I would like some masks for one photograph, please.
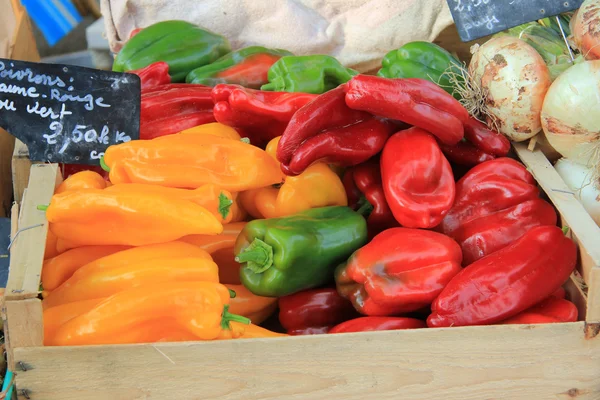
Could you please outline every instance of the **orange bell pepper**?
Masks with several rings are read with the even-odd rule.
[[[224,284],[230,289],[234,291],[236,295],[230,301],[230,307],[229,311],[235,314],[241,315],[250,319],[252,323],[257,325],[260,324],[270,317],[277,308],[278,303],[278,299],[273,297],[265,297],[255,295],[242,285]]]
[[[114,267],[103,269],[80,268],[73,276],[49,294],[42,302],[44,309],[50,308],[62,304],[90,299],[107,297],[119,292],[143,285],[158,282],[164,283],[194,281],[219,282],[218,267],[213,261],[198,257],[183,257],[175,255],[171,258],[146,260],[121,267]]]
[[[72,274],[84,265],[98,259],[130,248],[127,246],[86,246],[69,250],[52,258],[45,260],[43,264],[41,279],[42,286],[45,291],[51,291],[55,289],[72,276]]]
[[[223,124],[216,122],[201,125],[184,130],[178,133],[181,134],[185,134],[208,135],[216,136],[235,140],[240,140],[241,138],[238,132],[233,128]]]
[[[234,246],[238,235],[246,224],[246,222],[240,222],[223,225],[224,231],[218,235],[192,235],[181,238],[181,241],[194,245],[208,252],[214,261],[219,267],[219,282],[226,284],[241,284],[239,272],[240,264],[235,261]]]
[[[52,231],[58,238],[65,239],[79,246],[90,245],[126,245],[137,246],[171,241],[190,234],[218,234],[222,232],[222,225],[213,214],[203,207],[190,201],[171,197],[160,193],[141,193],[135,190],[112,191],[93,189],[85,189],[77,191],[69,191],[53,196],[46,210],[46,216]]]
[[[238,212],[238,207],[231,192],[219,188],[215,185],[211,184],[207,184],[195,189],[182,189],[146,184],[128,183],[126,184],[116,184],[104,190],[110,192],[128,192],[151,193],[162,194],[169,197],[190,201],[203,207],[209,211],[223,224],[229,223]]]
[[[266,187],[246,191],[239,194],[242,207],[254,218],[276,218],[290,215],[313,208],[332,206],[347,206],[348,202],[346,192],[341,179],[329,166],[323,163],[318,163],[312,165],[299,175],[295,176],[287,176],[280,188]],[[272,139],[267,148],[272,156],[280,137]]]
[[[54,257],[61,253],[60,252],[58,248],[58,240],[57,236],[53,233],[52,233],[51,229],[48,229],[45,246],[44,259],[49,259]]]
[[[107,182],[101,175],[96,172],[92,171],[80,171],[70,176],[65,180],[56,188],[55,193],[56,194],[62,193],[66,191],[74,190],[89,189],[103,189],[107,187]]]
[[[224,330],[229,330],[231,321],[250,323],[246,318],[229,313],[230,292],[224,285],[212,282],[157,282],[120,292],[104,300],[91,310],[70,320],[61,326],[53,337],[49,338],[48,345],[83,345],[132,343],[132,338],[126,334],[141,325],[167,318],[172,318],[174,323],[184,330],[189,332],[199,340],[210,340],[217,339],[222,335]]]
[[[281,172],[278,163],[263,150],[244,142],[211,135],[177,134],[159,137],[151,140],[135,140],[111,146],[106,150],[103,160],[103,168],[110,171],[109,177],[113,184],[124,183],[145,183],[170,187],[195,189],[209,182],[232,192],[237,192],[276,184],[281,181]]]
[[[76,302],[68,303],[44,310],[43,315],[44,343],[46,346],[50,338],[54,336],[57,330],[68,321],[85,313],[92,309],[105,299],[92,299]]]

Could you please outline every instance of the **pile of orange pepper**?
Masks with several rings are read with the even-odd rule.
[[[327,164],[315,164],[298,176],[290,177],[283,175],[275,153],[279,138],[272,139],[265,151],[249,144],[232,128],[216,122],[151,140],[137,140],[109,147],[103,159],[103,168],[109,171],[108,181],[94,171],[82,171],[70,176],[58,186],[49,204],[38,207],[46,213],[49,228],[41,280],[44,312],[44,341],[46,345],[116,344],[167,341],[207,340],[286,336],[259,326],[277,310],[277,298],[257,296],[240,284],[239,265],[235,260],[233,250],[236,239],[248,219],[286,216],[312,208],[333,205],[347,205],[346,192],[339,176]]]

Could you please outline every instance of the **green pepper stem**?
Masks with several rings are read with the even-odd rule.
[[[37,210],[41,211],[45,211],[47,210],[49,206],[47,205],[38,205],[37,208]]]
[[[251,244],[234,258],[237,263],[246,263],[246,267],[256,274],[261,273],[269,269],[273,263],[273,248],[262,240],[255,238]]]
[[[229,305],[225,305],[223,311],[221,323],[221,327],[224,329],[231,329],[229,323],[233,321],[233,322],[237,322],[249,325],[251,323],[251,319],[244,317],[240,315],[233,314],[228,311],[230,306]]]
[[[227,290],[229,290],[230,298],[235,298],[237,294],[236,293],[234,290],[230,289]]]
[[[374,208],[372,204],[363,196],[361,198],[358,203],[359,207],[357,211],[356,212],[362,215],[366,218],[370,215]]]
[[[249,144],[251,143],[249,138],[248,137],[244,137],[239,140],[244,143]]]
[[[101,167],[104,171],[109,172],[110,172],[110,168],[107,165],[104,160],[104,156],[102,156],[99,161]]]
[[[219,199],[218,211],[219,213],[222,217],[224,220],[229,215],[230,209],[233,203],[233,200],[229,199],[223,192],[221,192],[218,199]]]
[[[562,227],[563,234],[566,235],[569,233],[570,228],[567,226],[563,226],[565,227]]]

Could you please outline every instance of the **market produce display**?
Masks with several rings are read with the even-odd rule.
[[[102,171],[91,169],[68,174],[48,204],[37,205],[50,222],[41,283],[44,314],[44,343],[50,346],[169,341],[205,341],[409,329],[447,328],[478,325],[576,322],[579,313],[562,288],[577,265],[577,249],[551,203],[546,201],[531,172],[511,154],[511,143],[538,138],[563,157],[555,167],[574,192],[585,183],[597,192],[600,82],[596,26],[591,26],[590,15],[600,9],[600,0],[586,0],[580,13],[532,22],[500,33],[473,49],[472,59],[465,63],[434,43],[413,42],[389,51],[375,75],[358,74],[327,55],[295,55],[285,50],[255,46],[232,50],[226,38],[184,21],[163,21],[135,32],[115,59],[114,70],[137,74],[142,81],[141,139],[108,147],[101,161]],[[588,191],[577,195],[591,214],[598,213],[599,197]],[[572,60],[561,34],[571,35]]]

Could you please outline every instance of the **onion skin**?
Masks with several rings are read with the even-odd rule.
[[[568,69],[553,82],[545,97],[541,115],[541,121],[545,136],[550,145],[564,157],[586,166],[598,168],[598,160],[594,150],[600,145],[600,60],[580,62]]]
[[[550,73],[543,59],[535,49],[524,41],[514,37],[502,36],[493,38],[481,46],[473,55],[469,67],[469,73],[476,84],[480,86],[486,95],[486,107],[488,112],[494,116],[499,131],[513,141],[518,142],[526,140],[534,136],[541,131],[540,115],[544,97],[551,83]],[[488,117],[488,124],[494,122]]]
[[[566,183],[569,189],[573,191],[575,196],[594,220],[600,227],[600,183],[597,179],[593,181],[593,170],[565,158],[558,160],[554,167],[557,172]]]
[[[586,60],[596,60],[600,59],[600,0],[586,0],[578,10],[571,23],[573,40],[576,46],[580,51]]]

